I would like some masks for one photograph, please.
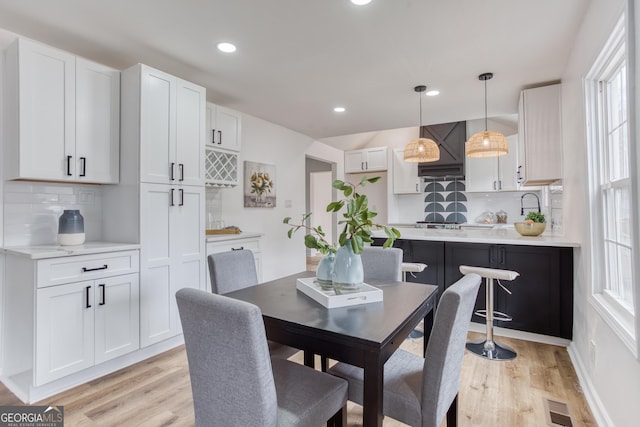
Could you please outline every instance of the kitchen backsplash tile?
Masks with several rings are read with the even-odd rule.
[[[4,246],[13,246],[51,244],[56,243],[59,217],[65,209],[78,209],[83,216],[87,241],[102,240],[102,187],[72,184],[39,183],[7,181],[4,184]]]
[[[433,222],[448,222],[463,223],[468,222],[467,215],[467,199],[464,193],[465,187],[464,181],[456,179],[451,180],[429,179],[424,179],[425,184],[424,188],[425,196],[424,221]]]

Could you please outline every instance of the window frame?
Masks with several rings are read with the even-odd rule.
[[[638,285],[636,281],[638,270],[635,265],[638,238],[634,223],[630,220],[630,230],[632,293],[631,299],[634,313],[630,312],[624,304],[606,287],[607,268],[603,261],[605,257],[605,219],[607,215],[604,200],[605,190],[615,188],[629,188],[631,217],[637,206],[633,163],[635,159],[633,145],[634,111],[631,104],[635,98],[631,92],[634,67],[632,63],[634,55],[628,53],[633,47],[633,42],[629,43],[625,21],[625,16],[622,16],[584,79],[587,149],[588,160],[589,204],[589,217],[591,236],[591,279],[590,300],[591,304],[633,353],[638,358],[638,345],[636,324],[639,313],[638,300]],[[623,61],[626,68],[627,131],[629,172],[629,177],[613,181],[608,175],[605,184],[602,178],[608,171],[608,144],[603,142],[606,125],[602,125],[602,120],[606,120],[607,109],[605,103],[603,82],[616,73]]]

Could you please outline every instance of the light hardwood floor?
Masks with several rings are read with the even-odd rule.
[[[543,398],[567,403],[574,426],[596,426],[579,386],[565,348],[511,339],[501,338],[502,342],[511,346],[519,353],[514,361],[492,362],[469,353],[465,354],[459,399],[459,427],[491,426],[525,426],[538,427],[547,425]],[[194,422],[190,384],[184,346],[75,388],[39,403],[43,405],[64,405],[66,426],[192,426]],[[348,426],[362,426],[362,409],[357,405],[348,403]],[[0,385],[0,405],[21,404],[14,395]],[[422,344],[421,339],[409,340],[401,346],[407,350],[420,353]],[[404,425],[386,417],[384,424],[387,427]],[[301,363],[302,358],[300,353],[291,358]],[[477,338],[479,334],[470,334],[470,338]]]

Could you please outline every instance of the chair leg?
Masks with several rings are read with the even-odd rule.
[[[342,408],[327,421],[327,427],[347,427],[347,408],[345,404]]]
[[[458,394],[456,394],[447,412],[446,416],[447,424],[446,422],[447,427],[457,427],[457,402]]]
[[[325,356],[321,356],[321,371],[323,372],[327,372],[328,366],[328,360]]]

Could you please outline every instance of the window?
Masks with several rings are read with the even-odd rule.
[[[630,152],[627,73],[624,20],[621,19],[587,77],[585,82],[587,109],[587,129],[589,153],[590,201],[591,208],[593,292],[596,304],[607,320],[611,321],[631,348],[635,348],[635,327],[633,245],[633,214],[632,210],[633,184],[630,174]]]

